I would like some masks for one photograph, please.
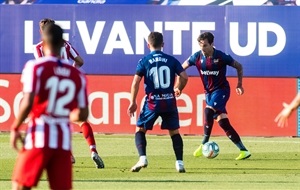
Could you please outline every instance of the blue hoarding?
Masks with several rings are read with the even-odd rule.
[[[146,45],[146,40],[149,32],[153,30],[163,32],[165,40],[164,51],[175,56],[182,62],[194,52],[198,50],[197,37],[202,31],[212,31],[215,36],[215,47],[224,51],[243,64],[245,76],[274,77],[300,77],[300,67],[298,62],[297,55],[300,51],[298,33],[300,22],[299,18],[300,14],[300,9],[296,7],[276,6],[245,7],[241,6],[185,6],[115,5],[46,5],[24,6],[19,5],[11,6],[2,5],[0,9],[0,73],[20,73],[26,60],[33,58],[33,47],[40,39],[38,23],[40,19],[49,17],[55,20],[65,30],[65,39],[69,40],[78,51],[85,61],[83,68],[88,74],[103,74],[130,75],[134,74],[136,64],[141,57],[149,52]],[[228,69],[228,75],[237,76],[233,69]],[[195,71],[189,69],[190,75],[198,75]]]

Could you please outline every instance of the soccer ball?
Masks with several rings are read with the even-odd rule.
[[[219,151],[219,147],[217,143],[212,141],[205,143],[202,148],[202,153],[204,157],[211,159],[216,157],[217,155],[218,157]]]

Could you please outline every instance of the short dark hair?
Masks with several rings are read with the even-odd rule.
[[[63,44],[63,29],[59,26],[55,24],[49,24],[45,25],[43,33],[43,41],[47,43],[53,47],[55,47],[60,48]]]
[[[45,19],[40,20],[39,25],[42,30],[44,30],[45,26],[49,24],[55,24],[55,21],[53,19],[47,18],[43,18]]]
[[[214,41],[214,35],[210,32],[205,32],[201,34],[200,34],[198,38],[197,39],[198,43],[199,42],[202,40],[208,39],[207,40],[209,44],[212,44]]]
[[[163,37],[162,33],[158,32],[151,32],[148,37],[148,43],[154,47],[155,48],[157,48],[162,47],[163,43]]]

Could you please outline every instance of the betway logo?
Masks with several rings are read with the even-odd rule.
[[[213,75],[218,76],[219,72],[220,71],[202,71],[201,69],[201,74],[204,75]]]

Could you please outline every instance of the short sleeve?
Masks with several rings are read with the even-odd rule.
[[[33,90],[33,86],[34,70],[34,65],[35,65],[33,61],[28,61],[25,65],[24,69],[22,71],[21,79],[21,83],[23,83],[23,92],[28,93],[32,92]]]
[[[198,58],[200,55],[200,54],[201,53],[197,52],[193,54],[187,59],[187,61],[190,67],[191,66],[195,66],[196,64],[196,62]]]
[[[141,76],[139,77],[143,77],[145,74],[145,70],[143,62],[143,59],[140,59],[137,65],[136,70],[136,75]]]
[[[180,75],[180,73],[184,71],[184,70],[180,62],[176,59],[175,58],[175,63],[176,69],[175,67],[176,71],[176,74],[179,75]]]
[[[234,62],[234,59],[228,54],[226,54],[222,52],[222,58],[223,62],[227,65],[232,66]]]

